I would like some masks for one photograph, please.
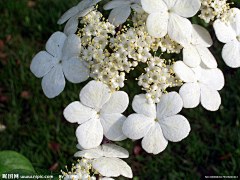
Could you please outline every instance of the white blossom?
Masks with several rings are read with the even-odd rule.
[[[120,159],[118,158],[126,158],[130,157],[128,151],[123,148],[113,144],[104,144],[88,150],[83,150],[78,152],[73,156],[78,157],[84,157],[89,159],[93,159],[92,164],[93,168],[97,170],[101,175],[109,177],[117,177],[121,175],[126,176],[124,177],[132,178],[133,174],[131,169],[127,163]]]
[[[33,59],[30,66],[30,69],[35,76],[39,78],[43,77],[42,82],[42,86],[44,94],[49,98],[53,98],[59,95],[63,90],[65,86],[65,80],[64,75],[70,82],[75,83],[79,83],[84,81],[88,79],[89,71],[85,66],[80,60],[76,58],[78,54],[81,49],[81,40],[77,35],[73,34],[67,37],[64,33],[60,32],[55,32],[49,39],[46,44],[46,51],[42,51],[37,54]]]
[[[186,137],[190,131],[190,127],[189,123],[185,117],[181,115],[177,114],[181,111],[183,104],[182,100],[179,94],[175,92],[172,92],[165,94],[160,98],[160,102],[156,105],[147,103],[147,99],[146,99],[144,94],[136,95],[133,100],[132,105],[133,109],[136,113],[129,115],[123,125],[123,131],[126,136],[134,140],[143,138],[142,143],[143,149],[149,153],[157,154],[163,151],[167,147],[168,141],[176,142],[180,141]]]
[[[107,85],[101,82],[93,80],[83,87],[80,93],[80,102],[78,101],[73,102],[66,107],[63,112],[64,116],[68,121],[72,123],[76,123],[80,124],[76,131],[76,135],[78,139],[78,142],[82,148],[87,149],[93,148],[98,146],[102,141],[104,134],[109,140],[121,141],[127,138],[122,131],[122,125],[126,118],[125,116],[121,114],[127,108],[129,101],[127,93],[122,91],[118,91],[111,93]]]

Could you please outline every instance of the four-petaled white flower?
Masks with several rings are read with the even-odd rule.
[[[212,44],[212,40],[210,35],[208,31],[204,28],[203,27],[193,23],[192,28],[193,26],[192,31],[191,40],[189,44],[185,44],[184,46],[183,53],[183,60],[186,65],[193,68],[199,66],[201,62],[201,61],[209,68],[217,68],[217,63],[214,57],[211,53],[207,47],[210,47]]]
[[[103,7],[105,11],[106,10],[113,9],[110,14],[108,18],[110,22],[114,24],[115,25],[119,25],[125,22],[126,20],[129,16],[131,12],[131,8],[138,12],[141,11],[145,12],[142,9],[140,0],[114,0],[109,2]]]
[[[133,110],[137,113],[129,115],[123,125],[123,131],[126,136],[133,140],[139,139],[143,137],[142,144],[143,149],[150,153],[157,154],[163,151],[167,147],[168,141],[176,142],[180,141],[185,138],[189,134],[190,130],[190,125],[187,119],[183,116],[178,114],[181,110],[183,106],[183,102],[179,94],[175,92],[172,92],[165,94],[160,98],[160,102],[156,105],[147,103],[147,100],[144,94],[136,95],[133,100],[132,104]]]
[[[84,81],[88,79],[89,72],[87,68],[78,58],[77,60],[78,53],[81,49],[81,40],[77,35],[73,34],[67,37],[64,33],[60,32],[55,32],[49,39],[46,44],[46,51],[42,51],[37,54],[33,59],[30,66],[30,69],[35,76],[39,78],[43,77],[42,82],[42,86],[44,94],[49,98],[53,98],[58,95],[62,92],[65,86],[65,80],[64,75],[70,82],[75,83],[79,83]]]
[[[97,170],[101,175],[109,177],[116,177],[122,175],[129,178],[132,178],[133,174],[131,169],[127,163],[120,159],[118,158],[126,158],[130,157],[128,151],[123,148],[113,144],[103,144],[102,146],[98,146],[92,149],[79,151],[80,152],[75,153],[74,157],[84,157],[89,159],[93,159],[92,164],[93,168]],[[79,149],[83,149],[81,147],[77,146]]]
[[[226,23],[221,21],[222,20],[217,19],[213,24],[214,29],[217,37],[220,42],[226,43],[223,48],[222,51],[222,55],[223,59],[228,66],[233,68],[237,68],[240,67],[240,10],[236,8],[233,8],[229,10],[229,13],[231,13],[234,15],[232,19],[230,21],[230,25],[226,25]]]
[[[60,19],[59,19],[57,23],[59,24],[63,24],[64,22],[68,20],[67,24],[65,25],[64,32],[66,35],[73,34],[77,31],[78,22],[78,18],[81,17],[85,16],[87,13],[93,9],[95,4],[101,1],[102,0],[82,0],[78,5],[71,8],[62,15]]]
[[[76,131],[76,135],[78,139],[78,142],[82,148],[87,149],[97,147],[101,143],[103,138],[103,134],[109,139],[115,141],[121,141],[127,138],[122,131],[122,125],[126,118],[125,116],[121,114],[127,108],[129,101],[127,93],[122,91],[118,91],[111,93],[107,85],[101,82],[92,80],[84,87],[83,87],[80,93],[80,101],[82,102],[77,101],[73,102],[66,107],[63,112],[64,116],[69,122],[74,123],[76,122],[80,124]]]
[[[203,68],[203,65],[199,66],[195,68],[190,68],[187,66],[181,61],[178,61],[174,64],[173,69],[177,76],[178,75],[180,79],[186,83],[180,88],[179,93],[183,100],[183,107],[186,108],[192,108],[197,107],[201,100],[201,102],[202,106],[206,109],[211,111],[215,111],[218,110],[221,103],[221,98],[218,92],[218,90],[222,89],[224,85],[224,77],[222,72],[219,68],[209,69]]]
[[[192,27],[191,22],[187,18],[194,16],[198,11],[200,9],[201,3],[199,0],[141,0],[142,7],[144,11],[146,11],[149,15],[147,19],[146,26],[147,24],[148,33],[152,36],[156,38],[160,38],[164,36],[168,33],[169,37],[173,40],[181,44],[189,43],[191,35]]]

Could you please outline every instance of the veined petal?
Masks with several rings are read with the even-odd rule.
[[[192,24],[192,38],[191,40],[192,44],[196,45],[200,45],[206,47],[210,47],[212,44],[213,43],[209,32],[203,27],[199,25],[195,24]]]
[[[31,72],[37,77],[40,78],[46,75],[53,67],[55,65],[59,62],[59,60],[51,55],[45,51],[40,51],[42,52],[37,53],[33,59],[31,63],[30,68]]]
[[[85,9],[80,11],[76,16],[76,18],[82,17],[86,15],[93,10],[94,6],[91,6]]]
[[[194,72],[181,61],[177,61],[173,66],[173,70],[180,78],[182,80],[185,82],[193,82],[195,81],[195,77]]]
[[[164,12],[159,12],[151,13],[148,17],[146,23],[147,28],[149,35],[150,35],[156,38],[160,38],[166,35],[168,30],[168,26],[169,14],[167,11],[162,11]]]
[[[236,68],[240,67],[240,43],[236,38],[226,44],[224,46],[222,50],[222,56],[224,61],[229,67]]]
[[[135,139],[133,140],[139,139],[143,137],[147,134],[149,130],[155,123],[154,119],[147,117],[141,114],[131,114],[131,115],[127,117],[127,118],[123,124],[123,125],[122,129],[124,134],[131,139]]]
[[[171,39],[183,45],[183,44],[187,44],[190,43],[191,37],[192,27],[191,22],[187,19],[182,17],[177,14],[173,13],[169,13],[168,31],[168,34]]]
[[[67,36],[71,34],[74,34],[77,30],[78,20],[76,15],[74,16],[73,17],[69,19],[64,28],[64,32]]]
[[[144,11],[141,5],[137,4],[132,4],[130,7],[136,11],[138,13],[142,13],[143,15]]]
[[[65,61],[66,60],[70,59],[70,58],[74,57],[76,58],[79,54],[80,49],[81,51],[81,40],[78,36],[74,34],[70,34],[65,41],[64,44],[62,52],[62,56],[61,60]]]
[[[46,51],[52,55],[56,58],[60,60],[62,56],[62,50],[65,40],[68,37],[63,33],[58,31],[51,35],[51,36],[48,40],[46,44]]]
[[[105,10],[107,10],[115,8],[122,5],[130,5],[131,2],[128,0],[113,0],[115,1],[111,1],[104,5],[103,8]]]
[[[211,88],[204,84],[200,83],[201,93],[201,103],[204,108],[210,111],[214,111],[218,110],[221,104],[221,98],[217,90],[215,90]]]
[[[119,113],[108,114],[100,113],[100,117],[101,123],[103,127],[103,131],[105,136],[109,139],[115,141],[121,141],[127,138],[124,134],[123,135],[122,128],[123,124],[126,119],[127,118],[123,115]]]
[[[103,83],[98,81],[92,80],[87,85],[83,87],[80,93],[80,101],[85,105],[89,107],[93,108],[97,111],[99,111],[106,102],[108,102],[111,96],[111,94],[109,88]]]
[[[51,69],[49,73],[44,76],[42,80],[42,88],[45,95],[49,98],[53,98],[59,95],[63,90],[65,86],[65,79],[62,71],[62,67],[61,64],[57,64]]]
[[[173,7],[171,8],[171,12],[172,11],[177,14],[183,17],[187,17],[186,18],[194,16],[199,10],[201,5],[201,4],[200,0],[177,0],[177,1]]]
[[[99,146],[102,141],[103,137],[103,128],[100,122],[100,119],[94,118],[93,118],[88,121],[84,122],[83,124],[79,125],[76,131],[76,135],[78,140],[78,142],[82,148],[87,149],[95,148],[95,147]]]
[[[203,69],[202,75],[200,79],[199,80],[200,83],[202,83],[215,90],[221,90],[223,88],[224,84],[224,76],[221,70],[217,68],[213,69]]]
[[[100,158],[95,159],[98,161],[93,161],[93,163],[92,164],[94,169],[97,169],[100,174],[104,176],[114,177],[118,177],[118,176],[122,175],[126,177],[132,178],[132,172],[130,167],[123,161],[117,158],[100,157]]]
[[[146,100],[145,94],[138,94],[140,95],[135,95],[133,100],[132,103],[132,107],[135,112],[139,114],[142,114],[148,117],[155,119],[156,117],[156,106],[155,104],[151,104],[147,103],[147,98]]]
[[[198,53],[197,49],[191,44],[186,45],[188,44],[184,45],[183,54],[183,61],[187,66],[192,67],[196,67],[200,65],[201,59],[199,54]]]
[[[102,148],[101,146],[97,146],[97,147],[87,150],[78,151],[78,152],[74,154],[74,157],[83,157],[92,159],[93,158],[98,158],[103,156]]]
[[[116,113],[123,113],[126,109],[128,107],[129,101],[128,94],[123,91],[116,91],[112,93],[111,92],[111,96],[108,102],[105,103],[101,109],[101,112],[109,114]]]
[[[149,153],[153,153],[154,155],[158,154],[163,151],[167,147],[168,143],[168,142],[163,135],[162,130],[159,124],[160,123],[155,123],[144,137],[141,143],[144,150]]]
[[[73,83],[79,83],[84,81],[88,79],[89,73],[89,69],[86,67],[85,67],[84,63],[75,57],[74,57],[70,59],[62,62],[63,70],[65,76],[67,80]]]
[[[163,0],[167,6],[168,8],[169,9],[170,9],[174,6],[177,1],[178,0]]]
[[[145,11],[149,14],[157,12],[167,12],[168,9],[167,6],[163,0],[141,0],[142,7],[144,11]]]
[[[109,143],[107,144],[103,144],[102,146],[103,156],[108,157],[124,158],[128,158],[129,156],[129,154],[127,150],[121,147],[114,144],[109,144]]]
[[[217,68],[217,62],[215,58],[209,50],[208,48],[201,45],[196,45],[195,48],[197,49],[198,53],[200,56],[203,63],[209,68]]]
[[[170,93],[165,94],[160,98],[160,102],[157,105],[157,119],[160,120],[162,118],[174,115],[180,112],[183,106],[183,102],[182,99],[178,93],[174,92],[170,92]]]
[[[214,21],[213,26],[217,37],[219,41],[220,41],[224,43],[230,42],[232,40],[236,38],[236,34],[235,32],[230,25],[228,26],[227,26],[224,21],[223,23],[221,20],[218,19]]]
[[[190,125],[188,121],[184,116],[180,115],[175,115],[173,116],[167,117],[159,121],[160,127],[161,126],[164,137],[168,140],[173,142],[177,142],[180,141],[188,136],[189,133],[191,128],[190,129]]]
[[[179,93],[183,101],[183,107],[186,108],[193,108],[197,107],[200,102],[200,88],[199,83],[186,83],[180,88]]]
[[[76,123],[81,124],[93,118],[97,115],[97,113],[94,109],[84,106],[81,102],[77,101],[70,103],[65,109],[64,108],[63,114],[66,120],[70,122],[71,123],[73,123],[78,122]]]
[[[102,0],[83,0],[79,3],[78,3],[77,7],[79,8],[79,11],[81,11],[91,6],[93,6]]]
[[[109,18],[109,22],[113,23],[115,26],[124,23],[129,16],[131,11],[130,6],[131,5],[123,5],[119,6],[113,9],[109,15],[108,20]]]
[[[57,24],[62,24],[69,19],[78,13],[78,8],[79,7],[75,6],[71,8],[64,13],[57,22]]]

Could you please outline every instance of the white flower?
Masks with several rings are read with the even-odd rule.
[[[74,123],[76,122],[80,124],[76,131],[76,135],[78,139],[78,142],[82,148],[87,149],[93,148],[99,145],[103,138],[103,134],[109,139],[115,141],[121,141],[127,138],[122,131],[122,125],[126,117],[120,113],[124,112],[128,105],[129,101],[128,96],[125,92],[121,91],[110,93],[108,86],[101,82],[92,80],[80,91],[80,101],[82,102],[77,101],[73,102],[66,107],[63,112],[64,116],[69,122]]]
[[[64,29],[64,33],[67,35],[75,33],[77,29],[78,22],[78,18],[81,17],[85,16],[90,10],[94,8],[94,5],[100,1],[102,0],[82,0],[78,5],[71,8],[62,15],[60,19],[59,19],[57,23],[59,24],[63,24],[64,22],[68,20],[68,21]]]
[[[185,64],[192,68],[196,67],[200,65],[201,61],[209,68],[217,68],[217,63],[214,57],[208,49],[207,47],[210,47],[212,44],[212,40],[210,35],[208,31],[204,28],[196,24],[193,24],[192,27],[192,32],[190,44],[186,44],[184,45],[183,54],[183,60]]]
[[[93,168],[97,170],[101,175],[109,177],[116,177],[122,175],[129,178],[132,178],[132,171],[128,164],[119,158],[126,158],[130,157],[128,151],[123,148],[113,144],[104,144],[102,145],[92,149],[79,151],[80,152],[75,153],[74,157],[81,157],[81,156],[89,159],[93,159],[92,164]]]
[[[110,14],[108,18],[110,22],[114,24],[115,25],[119,25],[125,22],[126,20],[129,16],[131,12],[131,8],[138,12],[139,11],[142,9],[140,5],[140,0],[114,0],[109,2],[103,7],[105,11],[106,10],[113,9]]]
[[[70,82],[75,83],[79,83],[84,81],[88,79],[89,71],[80,60],[76,58],[78,53],[81,49],[81,40],[77,35],[73,34],[67,37],[64,33],[60,32],[55,32],[49,39],[46,44],[46,51],[42,51],[37,54],[33,59],[30,66],[30,69],[35,76],[39,78],[43,77],[42,82],[42,86],[44,94],[49,98],[53,98],[59,95],[63,90],[65,86],[65,80],[64,75]]]
[[[223,74],[221,70],[217,68],[213,69],[206,69],[199,66],[195,68],[190,68],[185,65],[182,61],[178,61],[174,64],[173,69],[174,71],[179,77],[182,81],[187,82],[180,88],[179,93],[183,100],[183,107],[186,108],[192,108],[197,107],[201,100],[201,102],[202,106],[206,109],[211,111],[215,111],[218,110],[221,103],[221,98],[218,92],[218,90],[222,89],[224,85],[224,78]]]
[[[172,93],[165,94],[161,97],[160,101],[157,105],[153,104],[148,104],[144,94],[136,95],[133,100],[132,104],[133,110],[137,113],[129,115],[123,125],[123,131],[126,136],[133,140],[139,139],[143,137],[142,144],[143,149],[149,153],[157,154],[163,151],[167,147],[168,141],[178,142],[187,137],[190,131],[190,127],[189,123],[186,118],[181,115],[176,114],[182,110],[183,103],[180,95],[175,92],[170,92]]]
[[[164,36],[168,33],[169,37],[173,40],[180,44],[189,43],[192,29],[191,22],[187,18],[194,16],[200,8],[201,4],[199,0],[141,0],[142,6],[145,11],[149,14],[146,24],[147,25],[148,33],[152,36],[156,38],[160,38]]]
[[[229,10],[229,13],[235,14],[231,22],[230,20],[230,25],[226,25],[226,23],[218,19],[214,22],[213,26],[217,37],[220,42],[226,43],[223,48],[222,53],[222,55],[223,59],[228,66],[234,68],[240,67],[240,10],[236,8],[233,8]]]

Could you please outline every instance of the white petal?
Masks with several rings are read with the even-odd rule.
[[[155,123],[155,125],[153,125],[147,134],[143,139],[141,143],[144,150],[149,153],[153,153],[154,155],[159,153],[163,151],[167,147],[168,143],[168,141],[164,138],[161,127],[160,127],[159,123]]]
[[[137,4],[132,4],[131,7],[133,9],[138,13],[139,13],[143,14],[144,12],[144,10],[143,10],[141,5]]]
[[[109,100],[106,104],[104,104],[101,110],[101,112],[106,113],[123,113],[126,109],[128,107],[129,101],[128,94],[123,91],[116,91],[112,93],[111,92],[111,96]]]
[[[77,14],[78,12],[78,8],[79,7],[75,6],[69,9],[69,10],[65,12],[57,22],[57,24],[62,24],[70,18]]]
[[[102,146],[103,156],[108,157],[124,158],[128,158],[129,156],[129,154],[127,150],[121,147],[114,144],[109,144],[109,143],[107,144],[103,144]]]
[[[186,108],[195,108],[200,102],[200,88],[199,83],[186,83],[180,88],[179,93],[182,98],[183,102],[183,107]]]
[[[166,4],[168,8],[169,9],[170,9],[174,6],[177,1],[178,0],[163,0]]]
[[[83,0],[79,3],[78,3],[77,7],[79,8],[79,11],[81,11],[91,6],[93,6],[102,0]]]
[[[81,102],[77,101],[70,103],[65,109],[64,108],[63,114],[66,120],[70,122],[70,123],[74,123],[77,122],[79,124],[85,123],[84,122],[89,120],[97,115],[97,112],[91,108],[84,106]]]
[[[74,34],[77,30],[78,22],[77,15],[75,15],[75,16],[69,19],[64,28],[64,32],[67,36],[71,34]]]
[[[196,45],[195,47],[197,50],[200,56],[203,63],[209,68],[217,68],[217,62],[215,58],[209,50],[208,48],[200,45]]]
[[[89,107],[93,108],[98,111],[99,111],[104,104],[110,99],[111,95],[109,88],[104,83],[92,80],[88,84],[83,87],[80,93],[80,99],[83,104]]]
[[[230,42],[232,40],[236,38],[236,34],[235,32],[230,25],[228,26],[227,26],[224,21],[223,23],[221,20],[218,19],[214,21],[213,26],[217,37],[219,41],[220,41],[224,43]]]
[[[234,30],[239,37],[240,33],[240,10],[237,8],[231,8],[229,11],[234,14],[233,20],[232,21],[234,22],[231,22],[231,25]]]
[[[109,18],[109,22],[113,23],[115,26],[124,23],[129,16],[131,11],[130,6],[131,5],[123,5],[119,6],[113,9],[109,15],[108,20]]]
[[[181,61],[177,61],[174,65],[173,67],[173,71],[178,75],[176,76],[179,76],[181,80],[183,80],[185,82],[193,82],[195,81],[195,77],[194,72]]]
[[[45,76],[52,68],[55,65],[60,61],[45,51],[40,51],[42,52],[37,53],[33,59],[31,63],[30,68],[31,72],[37,77],[39,78]]]
[[[77,135],[78,142],[82,148],[86,149],[90,149],[99,146],[102,141],[103,137],[103,128],[101,124],[99,119],[95,118],[93,118],[80,125],[78,127],[76,131],[76,137]]]
[[[127,118],[123,124],[123,125],[122,129],[124,134],[131,139],[139,139],[146,135],[147,134],[149,130],[154,124],[155,123],[154,119],[147,117],[141,114],[131,114],[131,115],[127,117]]]
[[[73,83],[79,83],[84,81],[88,79],[89,73],[89,69],[85,66],[83,62],[78,59],[75,58],[77,57],[74,57],[70,59],[62,62],[63,70],[65,76],[67,80]]]
[[[126,177],[132,178],[132,172],[130,167],[123,161],[117,158],[99,157],[101,158],[96,159],[96,161],[92,161],[94,162],[92,164],[94,169],[97,169],[100,174],[104,176],[113,177],[117,177],[121,175],[125,176]]]
[[[51,69],[49,73],[44,76],[42,80],[42,88],[45,95],[49,98],[53,98],[59,95],[63,90],[65,86],[65,79],[62,71],[62,67],[61,64],[57,64]]]
[[[196,48],[191,44],[187,44],[189,45],[184,45],[183,54],[183,60],[186,65],[190,67],[196,67],[200,65],[201,59]]]
[[[228,66],[233,68],[237,68],[240,67],[240,42],[239,42],[235,39],[231,41],[224,45],[222,52],[222,55],[223,59]]]
[[[218,110],[221,104],[221,98],[217,90],[215,90],[211,88],[204,84],[200,83],[201,93],[201,103],[204,108],[210,111],[214,111]]]
[[[160,38],[166,35],[167,34],[168,26],[169,13],[166,11],[162,11],[164,12],[156,12],[149,15],[147,19],[146,24],[149,35],[150,35],[156,38]]]
[[[74,34],[70,34],[65,41],[64,44],[62,52],[62,58],[60,58],[64,61],[69,59],[73,57],[75,57],[76,58],[79,54],[80,49],[81,51],[81,40],[78,36]]]
[[[213,69],[203,69],[202,75],[200,79],[198,80],[202,83],[210,87],[215,90],[221,90],[223,88],[224,84],[224,76],[221,70],[217,68]]]
[[[46,48],[47,52],[54,56],[56,58],[60,60],[62,56],[62,50],[65,40],[68,37],[63,33],[58,31],[51,35],[51,36],[48,40],[46,44]]]
[[[130,5],[131,2],[127,0],[122,1],[124,0],[113,0],[115,1],[111,1],[104,5],[103,8],[105,10],[107,10],[115,8],[122,5]]]
[[[156,118],[156,106],[155,104],[151,104],[147,103],[147,98],[146,100],[145,94],[141,94],[139,95],[135,95],[133,100],[132,103],[132,107],[133,109],[136,113],[146,115],[144,116],[150,117],[154,119]]]
[[[93,10],[94,6],[91,6],[87,8],[83,10],[82,10],[78,13],[76,17],[78,17],[76,18],[82,17],[86,15]]]
[[[180,112],[183,106],[183,102],[182,99],[178,93],[174,92],[170,92],[170,93],[165,94],[160,98],[160,102],[157,105],[157,119],[160,120],[161,118],[171,116],[176,114]]]
[[[104,178],[101,178],[101,180],[115,180],[112,178],[106,177],[102,177]]]
[[[100,113],[100,117],[101,123],[103,127],[104,135],[109,139],[113,141],[121,141],[127,138],[124,134],[123,135],[122,128],[123,124],[126,119],[127,118],[123,115],[119,113],[109,114]]]
[[[180,115],[176,115],[169,117],[162,119],[164,120],[159,121],[161,127],[163,132],[164,137],[168,140],[173,142],[177,142],[180,141],[188,136],[189,133],[191,128],[190,129],[190,125],[188,121],[184,116]]]
[[[174,6],[171,10],[175,13],[183,17],[187,17],[186,18],[194,16],[198,11],[200,8],[201,4],[200,0],[177,0],[177,1]]]
[[[84,149],[80,151],[79,151],[73,155],[75,156],[73,157],[83,157],[92,159],[93,158],[98,158],[103,156],[103,153],[102,148],[100,145],[96,147],[88,150],[84,150]],[[80,146],[79,143],[78,145]]]
[[[186,44],[190,43],[191,37],[192,27],[191,22],[187,19],[180,16],[174,13],[169,13],[170,15],[169,14],[168,32],[169,37],[173,40],[181,44]]]
[[[168,9],[166,4],[165,4],[163,0],[141,0],[142,7],[144,11],[145,11],[149,14],[156,12],[167,12]]]
[[[203,27],[199,25],[195,24],[192,24],[192,41],[191,39],[192,44],[197,45],[201,45],[205,47],[210,47],[212,44],[213,43],[211,37],[210,33]]]

